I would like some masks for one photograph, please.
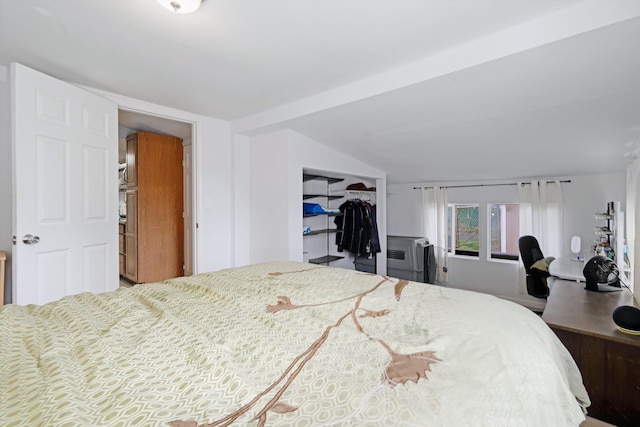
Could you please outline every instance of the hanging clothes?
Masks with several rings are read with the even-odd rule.
[[[364,256],[368,258],[372,258],[373,254],[381,252],[380,248],[376,217],[376,207],[370,203],[359,199],[351,199],[343,203],[339,208],[342,215],[335,217],[334,222],[337,227],[338,231],[336,235],[336,243],[339,252],[347,251],[351,252],[357,256]]]

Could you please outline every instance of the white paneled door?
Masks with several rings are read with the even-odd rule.
[[[115,289],[118,285],[118,200],[117,105],[109,100],[21,65],[12,63],[12,100],[14,203],[13,229],[16,241],[13,251],[13,304],[42,304],[85,291],[97,293]]]

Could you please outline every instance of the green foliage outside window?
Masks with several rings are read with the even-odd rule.
[[[456,236],[456,249],[475,251],[479,251],[479,206],[468,206],[460,205],[456,207],[456,228],[455,232]]]
[[[490,241],[490,255],[492,259],[518,260],[518,235],[519,231],[518,216],[518,204],[494,204],[490,206],[488,230]],[[479,205],[461,204],[451,204],[448,210],[448,245],[449,251],[458,255],[478,257],[480,248],[479,236],[480,238]]]

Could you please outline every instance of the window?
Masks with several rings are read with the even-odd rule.
[[[503,204],[487,204],[488,218],[486,231],[488,250],[490,259],[512,260],[517,261],[519,257],[518,241],[519,237],[519,205],[515,203],[505,203]],[[480,249],[480,235],[479,204],[450,204],[448,210],[448,251],[456,255],[478,257]],[[485,236],[484,225],[482,236]]]
[[[448,211],[449,232],[448,239],[448,244],[449,252],[453,252],[457,255],[475,256],[479,256],[479,205],[465,204],[458,204],[456,205],[450,205]]]
[[[490,214],[489,213],[490,228],[490,241],[491,253],[490,257],[493,259],[498,259],[519,260],[519,254],[518,242],[519,236],[519,208],[518,204],[489,204]]]

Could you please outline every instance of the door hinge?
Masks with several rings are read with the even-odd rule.
[[[16,245],[17,240],[15,235],[13,235],[12,238],[12,245]]]

